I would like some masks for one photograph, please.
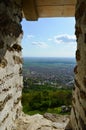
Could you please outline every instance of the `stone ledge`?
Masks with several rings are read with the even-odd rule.
[[[57,120],[53,121],[55,120],[52,121],[43,117],[44,116],[39,114],[31,115],[33,116],[23,114],[16,122],[17,127],[16,130],[65,130],[65,128],[67,124],[69,121],[69,117],[67,116],[63,116],[59,115],[55,116],[57,117]],[[52,116],[54,115],[52,114],[48,114]],[[63,120],[64,118],[64,122]]]

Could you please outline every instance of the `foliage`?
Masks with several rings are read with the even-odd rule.
[[[35,91],[31,89],[31,90],[27,88],[28,89],[24,88],[22,96],[22,100],[23,110],[25,113],[34,114],[36,112],[40,113],[49,112],[61,113],[61,108],[59,108],[63,105],[67,105],[66,106],[72,105],[71,104],[72,93],[71,90],[48,90],[47,86],[46,89],[44,89],[41,91],[40,92],[41,88],[39,91]]]

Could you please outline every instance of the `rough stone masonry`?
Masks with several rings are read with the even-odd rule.
[[[76,57],[77,65],[74,70],[75,70],[75,89],[73,91],[72,109],[71,115],[71,119],[72,129],[75,130],[86,130],[86,0],[77,0],[75,16],[76,23],[75,28],[75,33],[77,40],[77,44]]]
[[[22,35],[23,35],[21,24],[22,16],[22,7],[21,0],[0,0],[0,130],[12,130],[14,129],[16,124],[15,125],[16,120],[20,117],[22,109],[21,102],[22,88],[23,84],[22,71],[22,62],[21,49],[22,51],[21,44]],[[77,44],[76,57],[77,65],[74,70],[75,74],[75,89],[73,90],[72,109],[70,118],[71,126],[72,130],[86,130],[86,0],[77,0],[75,16],[76,22],[75,29],[76,29],[75,33],[77,40]]]
[[[23,36],[22,28],[20,23],[22,19],[22,10],[21,5],[20,3],[15,1],[16,0],[0,0],[0,130],[11,130],[14,128],[15,124],[15,120],[20,116],[22,108],[21,105],[21,96],[23,83],[22,78],[22,58],[21,53],[22,47],[21,49],[21,44],[22,34]]]

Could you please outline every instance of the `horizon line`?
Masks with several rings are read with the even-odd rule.
[[[48,57],[39,56],[41,57],[37,56],[23,56],[23,58],[74,58],[75,60],[75,57],[52,57],[46,56]]]

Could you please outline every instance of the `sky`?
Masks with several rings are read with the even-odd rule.
[[[24,18],[23,20],[21,24],[22,24],[22,28],[24,32],[23,38],[22,41],[22,46],[23,48],[22,53],[23,57],[75,57],[76,43],[76,38],[74,32],[75,34],[75,19],[74,17],[68,18],[61,18],[57,17],[59,18],[41,18],[37,20],[39,21],[26,21]]]

